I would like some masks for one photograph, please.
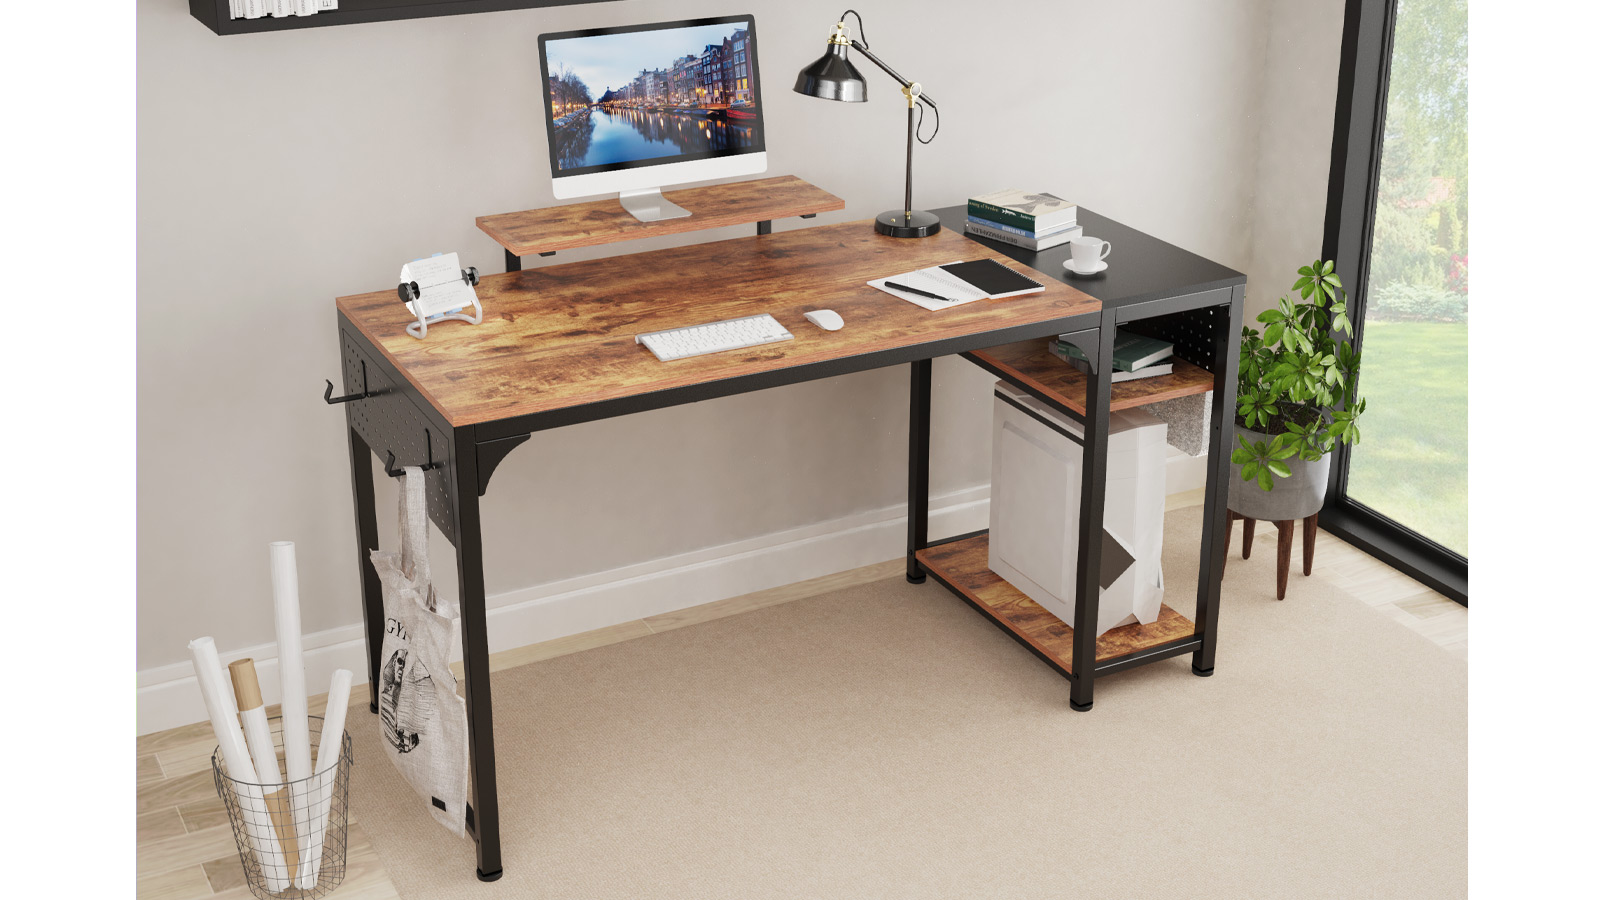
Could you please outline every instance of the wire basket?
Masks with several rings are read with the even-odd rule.
[[[254,896],[268,900],[294,900],[325,897],[344,880],[346,863],[349,775],[352,762],[352,741],[347,731],[342,737],[337,768],[331,770],[319,759],[314,762],[318,770],[312,776],[283,784],[257,784],[230,778],[219,747],[211,755],[216,791],[225,803],[249,889]],[[282,718],[269,719],[275,750],[281,762],[283,755]],[[323,719],[308,715],[310,745],[318,747]]]

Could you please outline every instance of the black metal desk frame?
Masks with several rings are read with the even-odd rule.
[[[1074,631],[1070,700],[1073,710],[1090,710],[1096,677],[1191,652],[1196,675],[1210,675],[1214,671],[1225,521],[1225,495],[1245,277],[1217,266],[1221,283],[1190,284],[1131,302],[1105,301],[1102,312],[902,347],[453,429],[433,407],[341,313],[339,318],[344,396],[327,400],[345,403],[372,710],[376,714],[384,617],[380,583],[369,557],[378,546],[372,462],[375,450],[403,465],[425,465],[429,516],[455,548],[459,585],[472,792],[466,822],[477,843],[477,875],[484,882],[503,875],[494,747],[480,501],[498,464],[536,431],[909,362],[911,379],[906,577],[921,584],[928,576],[916,559],[917,550],[974,535],[928,541],[928,508],[932,360],[957,353],[983,366],[970,352],[1001,344],[1067,334],[1096,362],[1089,375],[1086,414],[1081,415],[1021,384],[1017,385],[1085,424],[1076,621],[1097,621],[1099,541],[1104,512],[1111,379],[1098,373],[1107,372],[1117,327],[1138,323],[1141,331],[1173,340],[1182,355],[1216,375],[1194,635],[1100,665],[1093,664],[1096,640],[1092,628]],[[1049,250],[1038,255],[990,244],[1044,272],[1060,271]],[[964,208],[937,210],[947,227],[959,227]],[[1139,234],[1084,210],[1087,221]],[[1092,283],[1073,280],[1072,285],[1098,298]],[[508,270],[520,269],[520,260],[507,253]],[[770,223],[761,222],[757,234],[770,234]]]

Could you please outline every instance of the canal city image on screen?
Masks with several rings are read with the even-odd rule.
[[[741,171],[697,167],[658,172],[654,177],[638,171],[624,182],[583,180],[590,193],[705,179],[765,169],[762,117],[756,67],[754,18],[746,16],[546,35],[540,37],[552,174],[558,183],[575,176],[760,154],[759,169],[740,164]]]

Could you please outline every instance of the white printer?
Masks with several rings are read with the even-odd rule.
[[[989,568],[1067,624],[1074,627],[1075,586],[1082,476],[1082,425],[1013,387],[998,381],[995,390],[989,545]],[[1100,578],[1101,587],[1096,634],[1135,621],[1149,625],[1158,619],[1163,597],[1161,558],[1165,497],[1166,423],[1141,409],[1111,413],[1108,435],[1106,494]]]

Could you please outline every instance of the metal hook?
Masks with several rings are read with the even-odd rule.
[[[427,452],[428,462],[418,468],[424,471],[442,468],[442,462],[437,462],[433,460],[431,441],[431,429],[425,429],[425,438],[427,445]],[[404,474],[403,468],[395,468],[395,453],[390,449],[387,453],[387,460],[385,466],[385,473],[392,478],[397,478]]]
[[[368,398],[375,395],[368,390],[366,365],[365,360],[361,360],[362,372],[362,391],[358,394],[353,394],[337,397],[332,397],[333,387],[331,380],[325,379],[326,387],[323,399],[329,405],[339,404]]]

